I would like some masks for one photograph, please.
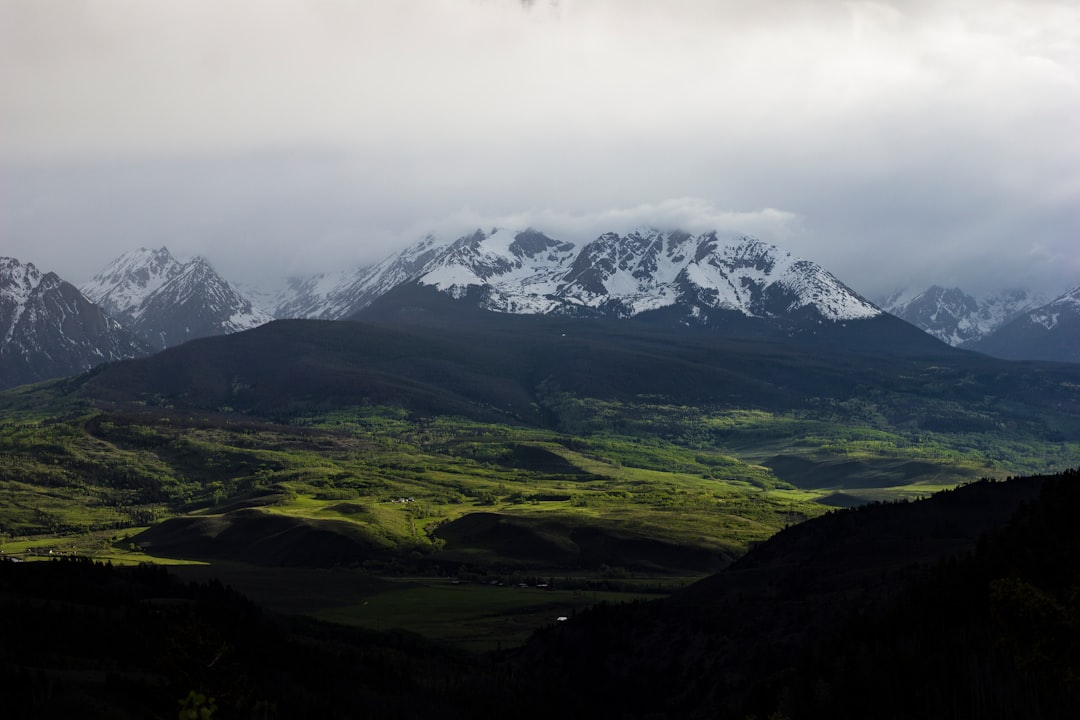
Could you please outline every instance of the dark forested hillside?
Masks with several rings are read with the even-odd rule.
[[[80,394],[98,401],[137,402],[182,408],[227,409],[280,417],[357,405],[396,405],[427,414],[457,414],[480,419],[546,424],[552,419],[543,410],[543,394],[566,392],[578,397],[627,400],[654,396],[675,404],[784,409],[819,407],[822,402],[883,401],[896,423],[936,423],[949,429],[957,412],[994,424],[994,414],[1055,429],[1073,430],[1080,413],[1080,386],[1077,367],[1009,363],[949,348],[892,317],[863,321],[859,329],[834,326],[815,336],[731,336],[709,329],[677,328],[643,319],[620,321],[501,315],[477,310],[472,322],[456,314],[445,322],[425,306],[422,322],[371,322],[279,321],[244,333],[195,341],[146,359],[110,365],[82,380]],[[906,353],[893,351],[895,323],[917,337]]]
[[[970,485],[917,503],[880,504],[831,514],[780,533],[730,568],[659,604],[596,608],[575,622],[538,635],[525,654],[524,665],[541,679],[539,693],[554,696],[556,687],[573,687],[570,712],[584,718],[599,712],[637,717],[944,718],[1073,717],[1080,698],[1080,567],[1075,560],[1080,549],[1080,471],[1058,475]]]
[[[462,689],[484,677],[479,661],[401,633],[376,633],[296,619],[268,617],[247,599],[216,581],[184,585],[160,567],[119,568],[76,559],[37,563],[0,562],[0,608],[8,619],[0,630],[0,684],[6,718],[176,718],[183,708],[197,718],[339,718],[362,717],[409,718],[467,718],[482,696],[471,702]]]

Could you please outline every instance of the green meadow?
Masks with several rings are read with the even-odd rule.
[[[231,412],[193,413],[140,405],[51,416],[14,413],[0,423],[0,549],[7,556],[38,559],[75,554],[121,563],[156,562],[231,578],[267,606],[375,629],[402,628],[474,649],[491,649],[519,642],[533,630],[590,604],[650,597],[721,568],[779,530],[842,505],[919,497],[972,480],[1031,471],[1034,458],[1060,466],[1080,463],[1080,444],[993,431],[937,432],[893,425],[866,407],[794,412],[687,407],[646,400],[630,403],[563,397],[552,428],[485,422],[454,416],[422,416],[391,406],[358,406],[271,422]],[[292,597],[289,572],[331,572],[323,602]],[[325,554],[327,536],[348,544],[349,556]],[[543,578],[571,578],[576,586],[535,587]],[[383,578],[355,592],[356,577]]]

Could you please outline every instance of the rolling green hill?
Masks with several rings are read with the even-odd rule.
[[[1053,471],[1080,463],[1080,366],[1003,362],[948,348],[891,317],[834,325],[790,336],[733,318],[730,330],[674,327],[658,316],[616,321],[463,312],[420,300],[373,309],[364,322],[282,321],[240,334],[194,341],[145,359],[114,363],[77,377],[0,394],[1,525],[10,549],[75,547],[102,553],[134,549],[175,558],[299,565],[355,565],[383,572],[452,571],[456,568],[583,570],[617,567],[644,572],[704,573],[721,567],[779,529],[837,506],[922,495],[986,476]]]

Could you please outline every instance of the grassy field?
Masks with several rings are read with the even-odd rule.
[[[281,516],[349,522],[380,546],[437,548],[437,528],[477,511],[527,517],[575,517],[664,528],[675,535],[721,538],[736,551],[786,524],[820,512],[818,500],[839,494],[857,501],[921,496],[977,478],[1068,467],[1080,463],[1080,442],[1028,439],[1014,432],[946,433],[889,426],[864,407],[862,425],[798,413],[737,410],[716,411],[643,403],[630,406],[582,399],[573,410],[582,434],[448,418],[417,418],[399,409],[376,407],[345,409],[277,425],[229,415],[181,415],[158,411],[89,414],[64,418],[0,419],[0,531],[9,541],[27,535],[76,536],[95,532],[126,533],[176,515],[217,515],[244,503]]]
[[[924,496],[974,479],[1080,464],[1080,442],[1044,439],[994,427],[950,432],[903,426],[870,406],[794,412],[686,407],[650,401],[628,403],[559,397],[560,411],[573,421],[551,429],[416,415],[394,407],[342,408],[274,423],[232,413],[186,413],[147,407],[76,412],[59,416],[18,411],[0,419],[0,549],[7,555],[36,559],[76,553],[118,563],[177,563],[185,573],[219,573],[272,608],[380,629],[399,627],[481,650],[513,644],[538,627],[589,603],[644,597],[625,589],[512,587],[484,584],[525,572],[537,577],[580,573],[589,578],[702,576],[726,564],[778,530],[841,505]],[[304,566],[334,565],[365,580],[326,576]],[[325,555],[328,535],[347,547],[344,555]],[[288,574],[310,572],[298,597]],[[400,579],[419,573],[443,577],[414,583]],[[448,578],[468,576],[470,582],[455,586]]]

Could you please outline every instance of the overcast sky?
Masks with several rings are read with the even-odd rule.
[[[1080,283],[1080,4],[1076,2],[757,0],[0,0],[0,252],[81,283],[126,249],[167,245],[176,256],[205,255],[229,279],[254,281],[374,262],[432,230],[449,234],[492,225],[537,228],[570,242],[639,224],[753,234],[824,265],[849,285],[871,297],[906,284],[944,283],[978,291],[994,286],[1033,283],[1052,293]]]

